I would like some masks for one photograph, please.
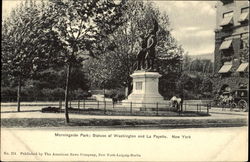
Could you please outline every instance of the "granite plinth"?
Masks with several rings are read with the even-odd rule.
[[[164,99],[160,94],[158,90],[159,78],[162,76],[157,72],[139,71],[135,71],[131,76],[133,79],[133,88],[132,92],[128,97],[128,99],[122,101],[123,106],[124,105],[129,105],[132,101],[133,107],[142,108],[154,108],[158,106],[159,108],[162,107],[166,107],[166,103],[168,106],[169,102],[169,101],[164,100]]]

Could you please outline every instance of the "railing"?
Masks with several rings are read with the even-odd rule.
[[[160,103],[161,102],[149,103],[127,102],[98,101],[92,100],[72,100],[68,102],[69,111],[70,113],[99,115],[103,114],[108,115],[137,115],[168,116],[173,116],[186,114],[187,115],[197,114],[202,115],[209,115],[209,110],[212,106],[209,104],[189,104],[184,102],[182,106],[180,104],[179,108],[173,107],[171,106],[170,102]],[[43,108],[54,107],[58,108],[58,111],[63,112],[65,104],[63,100],[51,102],[21,102],[21,110],[35,110],[39,111]],[[15,111],[17,104],[12,102],[13,103],[1,103],[1,112],[8,111]],[[49,112],[48,110],[44,112]]]

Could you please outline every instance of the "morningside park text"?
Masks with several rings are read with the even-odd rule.
[[[191,139],[191,135],[185,135],[179,134],[181,135],[171,134],[168,135],[164,134],[160,134],[162,135],[156,134],[141,134],[137,135],[133,134],[110,134],[106,134],[88,133],[55,133],[54,135],[57,137],[70,137],[68,138],[75,137],[92,138],[119,138],[136,139],[146,139],[144,138],[151,139],[169,139],[167,138],[174,139]]]

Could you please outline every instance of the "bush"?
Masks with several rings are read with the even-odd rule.
[[[45,88],[41,90],[42,95],[42,99],[43,98],[48,101],[54,100],[55,96],[53,94],[53,89]]]
[[[39,90],[35,87],[27,86],[23,87],[22,86],[21,95],[21,101],[36,101],[41,95],[41,91]]]
[[[54,101],[63,100],[65,95],[65,90],[62,88],[57,88],[53,89],[47,88],[40,89],[33,87],[29,86],[25,86],[21,88],[21,102],[24,101]],[[1,101],[4,102],[11,102],[17,101],[17,87],[1,87]],[[87,90],[77,89],[78,90],[71,91],[69,94],[69,96],[71,100],[78,99],[82,99],[93,96],[92,95],[91,92]]]
[[[121,100],[125,99],[125,94],[124,90],[120,89],[115,89],[111,90],[107,90],[105,93],[105,97],[110,98],[116,98],[117,100]]]
[[[16,101],[17,97],[17,88],[3,87],[1,87],[1,101]]]
[[[64,98],[64,93],[65,93],[63,88],[57,88],[52,90],[52,95],[57,97],[58,98]]]
[[[79,89],[75,90],[70,93],[71,97],[71,98],[76,99],[86,99],[87,97],[91,97],[92,96],[91,92],[87,90],[86,90]]]
[[[115,97],[117,93],[116,90],[106,90],[104,96],[107,98],[111,98]]]

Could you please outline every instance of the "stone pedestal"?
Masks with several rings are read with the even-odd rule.
[[[156,107],[157,102],[159,105],[157,106],[161,107],[165,105],[162,104],[166,103],[167,105],[167,101],[164,101],[164,99],[159,93],[158,89],[159,79],[162,76],[157,72],[137,71],[135,71],[131,76],[133,79],[133,88],[132,92],[128,97],[128,99],[122,101],[123,105],[126,105],[132,102],[133,106],[133,107],[148,108]]]

